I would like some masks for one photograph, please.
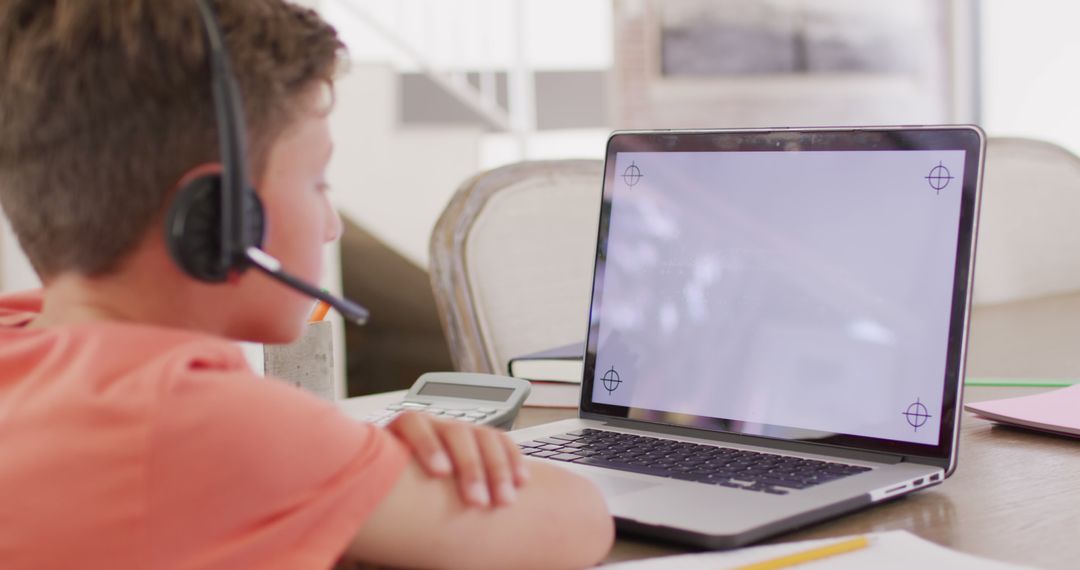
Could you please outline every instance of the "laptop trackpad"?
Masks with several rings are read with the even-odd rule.
[[[657,486],[660,483],[653,483],[627,477],[594,472],[598,470],[582,470],[578,473],[582,473],[599,487],[605,497],[609,499],[618,496]]]

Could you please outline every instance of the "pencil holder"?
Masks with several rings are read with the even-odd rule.
[[[332,321],[327,320],[307,324],[304,332],[301,337],[292,343],[281,345],[266,345],[264,349],[264,368],[266,376],[290,383],[326,400],[335,401]]]

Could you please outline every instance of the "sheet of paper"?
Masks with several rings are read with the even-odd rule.
[[[867,535],[871,544],[863,549],[801,564],[795,567],[799,570],[905,570],[936,568],[954,568],[968,570],[1032,570],[1027,567],[984,559],[955,551],[922,539],[905,531],[892,531]],[[701,553],[662,557],[603,566],[605,570],[722,570],[764,561],[843,541],[853,537],[837,538],[744,548],[732,551]]]
[[[984,417],[1005,423],[1013,423],[1034,428],[1080,436],[1080,416],[1077,412],[1080,408],[1080,384],[1069,387],[1028,396],[973,403],[965,405],[965,409]]]

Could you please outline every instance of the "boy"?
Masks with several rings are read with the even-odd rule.
[[[230,340],[285,343],[298,335],[312,301],[253,271],[234,274],[223,284],[206,284],[186,276],[168,255],[162,222],[177,189],[193,177],[220,169],[205,42],[195,0],[6,0],[0,4],[0,201],[44,286],[43,292],[0,298],[0,552],[3,568],[327,568],[342,558],[397,566],[504,567],[582,566],[597,562],[612,544],[612,523],[595,488],[576,476],[544,464],[525,464],[508,438],[492,430],[404,415],[385,431],[351,421],[333,407],[281,383],[258,379]],[[275,0],[213,1],[243,99],[251,147],[248,165],[266,211],[265,249],[301,278],[317,280],[321,245],[338,237],[341,225],[327,198],[323,175],[331,153],[326,97],[342,47],[333,30],[312,12]]]

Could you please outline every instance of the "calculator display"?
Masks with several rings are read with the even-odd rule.
[[[507,388],[432,382],[427,382],[416,394],[424,396],[434,396],[503,402],[507,401],[514,392],[514,388]]]

